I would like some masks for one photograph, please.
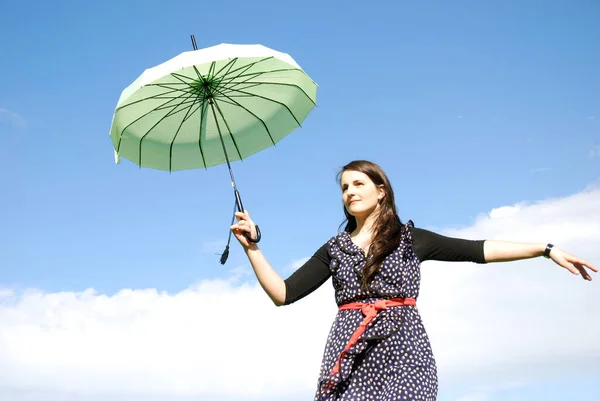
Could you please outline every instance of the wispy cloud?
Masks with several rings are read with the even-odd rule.
[[[153,289],[125,289],[111,296],[94,291],[49,293],[37,290],[21,292],[5,288],[0,291],[0,400],[42,401],[49,398],[73,401],[128,401],[209,399],[215,401],[238,399],[312,399],[327,334],[337,311],[330,280],[308,297],[290,306],[275,308],[256,281],[236,279],[252,270],[233,269],[229,278],[221,280],[204,280],[178,293],[170,294]],[[598,273],[590,284],[543,258],[517,262],[482,265],[428,261],[423,264],[419,307],[446,387],[467,380],[474,386],[462,401],[484,401],[490,392],[480,387],[483,383],[494,389],[516,380],[549,379],[558,375],[600,374],[600,297]],[[457,230],[439,230],[442,234],[460,237],[552,243],[600,266],[600,189],[595,188],[564,198],[501,207],[480,216],[472,226]],[[292,261],[290,266],[299,266],[304,259]]]
[[[590,150],[589,153],[589,158],[595,158],[600,157],[600,146],[596,146],[596,147]]]
[[[230,280],[234,282],[235,282],[252,277],[253,273],[252,267],[248,265],[241,265],[231,269],[228,271]]]
[[[9,123],[12,127],[17,128],[23,128],[27,126],[27,122],[21,115],[17,113],[4,108],[0,108],[0,122],[5,121]]]
[[[304,257],[304,258],[293,260],[286,268],[286,273],[290,273],[295,271],[298,269],[307,262],[310,258],[311,257]]]

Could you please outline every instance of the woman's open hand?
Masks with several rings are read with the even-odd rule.
[[[586,269],[586,267],[590,270],[597,273],[598,269],[586,261],[555,247],[550,251],[550,257],[554,262],[563,267],[572,273],[577,275],[581,275],[584,280],[591,281],[592,279],[589,273]]]

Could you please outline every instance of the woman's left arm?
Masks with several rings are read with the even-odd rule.
[[[543,256],[547,246],[546,244],[526,243],[512,242],[493,240],[486,240],[484,243],[484,254],[486,262],[503,262],[527,259]],[[555,263],[576,275],[581,275],[583,279],[591,281],[592,279],[586,268],[594,272],[598,272],[598,269],[586,261],[575,256],[556,247],[552,247],[548,255]]]

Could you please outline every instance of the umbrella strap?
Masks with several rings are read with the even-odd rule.
[[[235,213],[237,209],[237,201],[234,201],[234,205],[232,218],[230,226],[231,225],[233,225],[235,221]],[[227,245],[228,248],[230,243],[232,233],[231,228],[229,231],[229,235]]]
[[[230,228],[227,244],[223,254],[221,254],[220,262],[221,264],[225,264],[229,254],[229,248],[232,232]],[[231,224],[232,226],[235,220],[235,213],[237,209],[237,199],[234,203],[233,215],[232,218],[230,226]]]

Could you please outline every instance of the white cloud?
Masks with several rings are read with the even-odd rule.
[[[239,280],[240,271],[236,268],[231,279],[203,281],[182,292],[170,294],[150,289],[125,289],[111,296],[93,291],[48,293],[33,289],[19,294],[7,289],[0,291],[0,397],[3,401],[56,399],[73,401],[90,400],[106,401],[214,399],[311,399],[315,387],[323,347],[336,310],[330,281],[309,297],[290,306],[275,308],[259,286]],[[600,275],[595,274],[593,282],[586,282],[543,258],[533,260],[489,265],[424,262],[419,307],[439,365],[440,393],[455,381],[469,381],[474,391],[462,401],[485,400],[486,393],[481,386],[496,388],[513,381],[583,373],[600,374]],[[439,230],[443,234],[469,238],[499,239],[545,243],[549,242],[600,265],[600,189],[593,188],[566,198],[502,207],[480,216],[472,226],[457,230]]]
[[[600,346],[596,340],[600,334],[600,310],[596,307],[600,302],[600,275],[593,274],[594,281],[587,282],[542,257],[530,260],[499,264],[480,265],[427,262],[423,264],[423,284],[420,300],[420,309],[428,329],[440,365],[441,377],[448,382],[454,379],[466,379],[474,383],[497,384],[503,381],[539,377],[550,377],[557,374],[556,366],[561,366],[561,374],[574,374],[588,369],[600,373]],[[445,231],[444,234],[470,238],[482,238],[545,243],[550,242],[593,263],[597,268],[600,264],[600,189],[591,189],[566,198],[496,209],[496,213],[480,217],[473,226],[459,230]]]
[[[593,158],[600,157],[600,146],[596,146],[596,147],[590,150],[589,153],[589,158]]]
[[[8,110],[4,108],[0,108],[0,122],[4,120],[9,122],[14,128],[24,128],[27,124],[25,119],[19,114],[15,112]]]
[[[500,219],[513,216],[520,210],[520,206],[518,205],[514,205],[516,206],[505,206],[497,208],[491,210],[489,214],[490,219]]]
[[[306,257],[295,260],[294,260],[286,267],[285,272],[286,273],[291,273],[295,271],[305,264],[310,258],[311,257]]]
[[[281,396],[311,391],[316,379],[309,372],[317,371],[324,340],[322,331],[311,329],[327,327],[336,312],[325,287],[303,303],[283,308],[276,308],[257,285],[239,284],[234,280],[214,280],[201,283],[177,294],[169,294],[152,290],[124,290],[110,297],[90,290],[79,293],[48,293],[32,290],[17,297],[4,298],[0,303],[0,398],[7,400],[1,393],[25,389],[90,394],[162,395],[167,398],[197,396],[214,398],[218,396]]]
[[[498,391],[517,388],[521,386],[521,383],[517,382],[510,382],[496,387],[486,386],[482,386],[474,389],[469,393],[456,399],[455,401],[487,401],[491,399]]]
[[[235,267],[228,270],[229,276],[231,282],[236,282],[243,279],[248,278],[249,278],[253,275],[252,270],[252,268],[247,265],[240,265]]]
[[[476,392],[461,397],[456,400],[457,401],[487,401],[489,398],[488,394],[484,392]]]

